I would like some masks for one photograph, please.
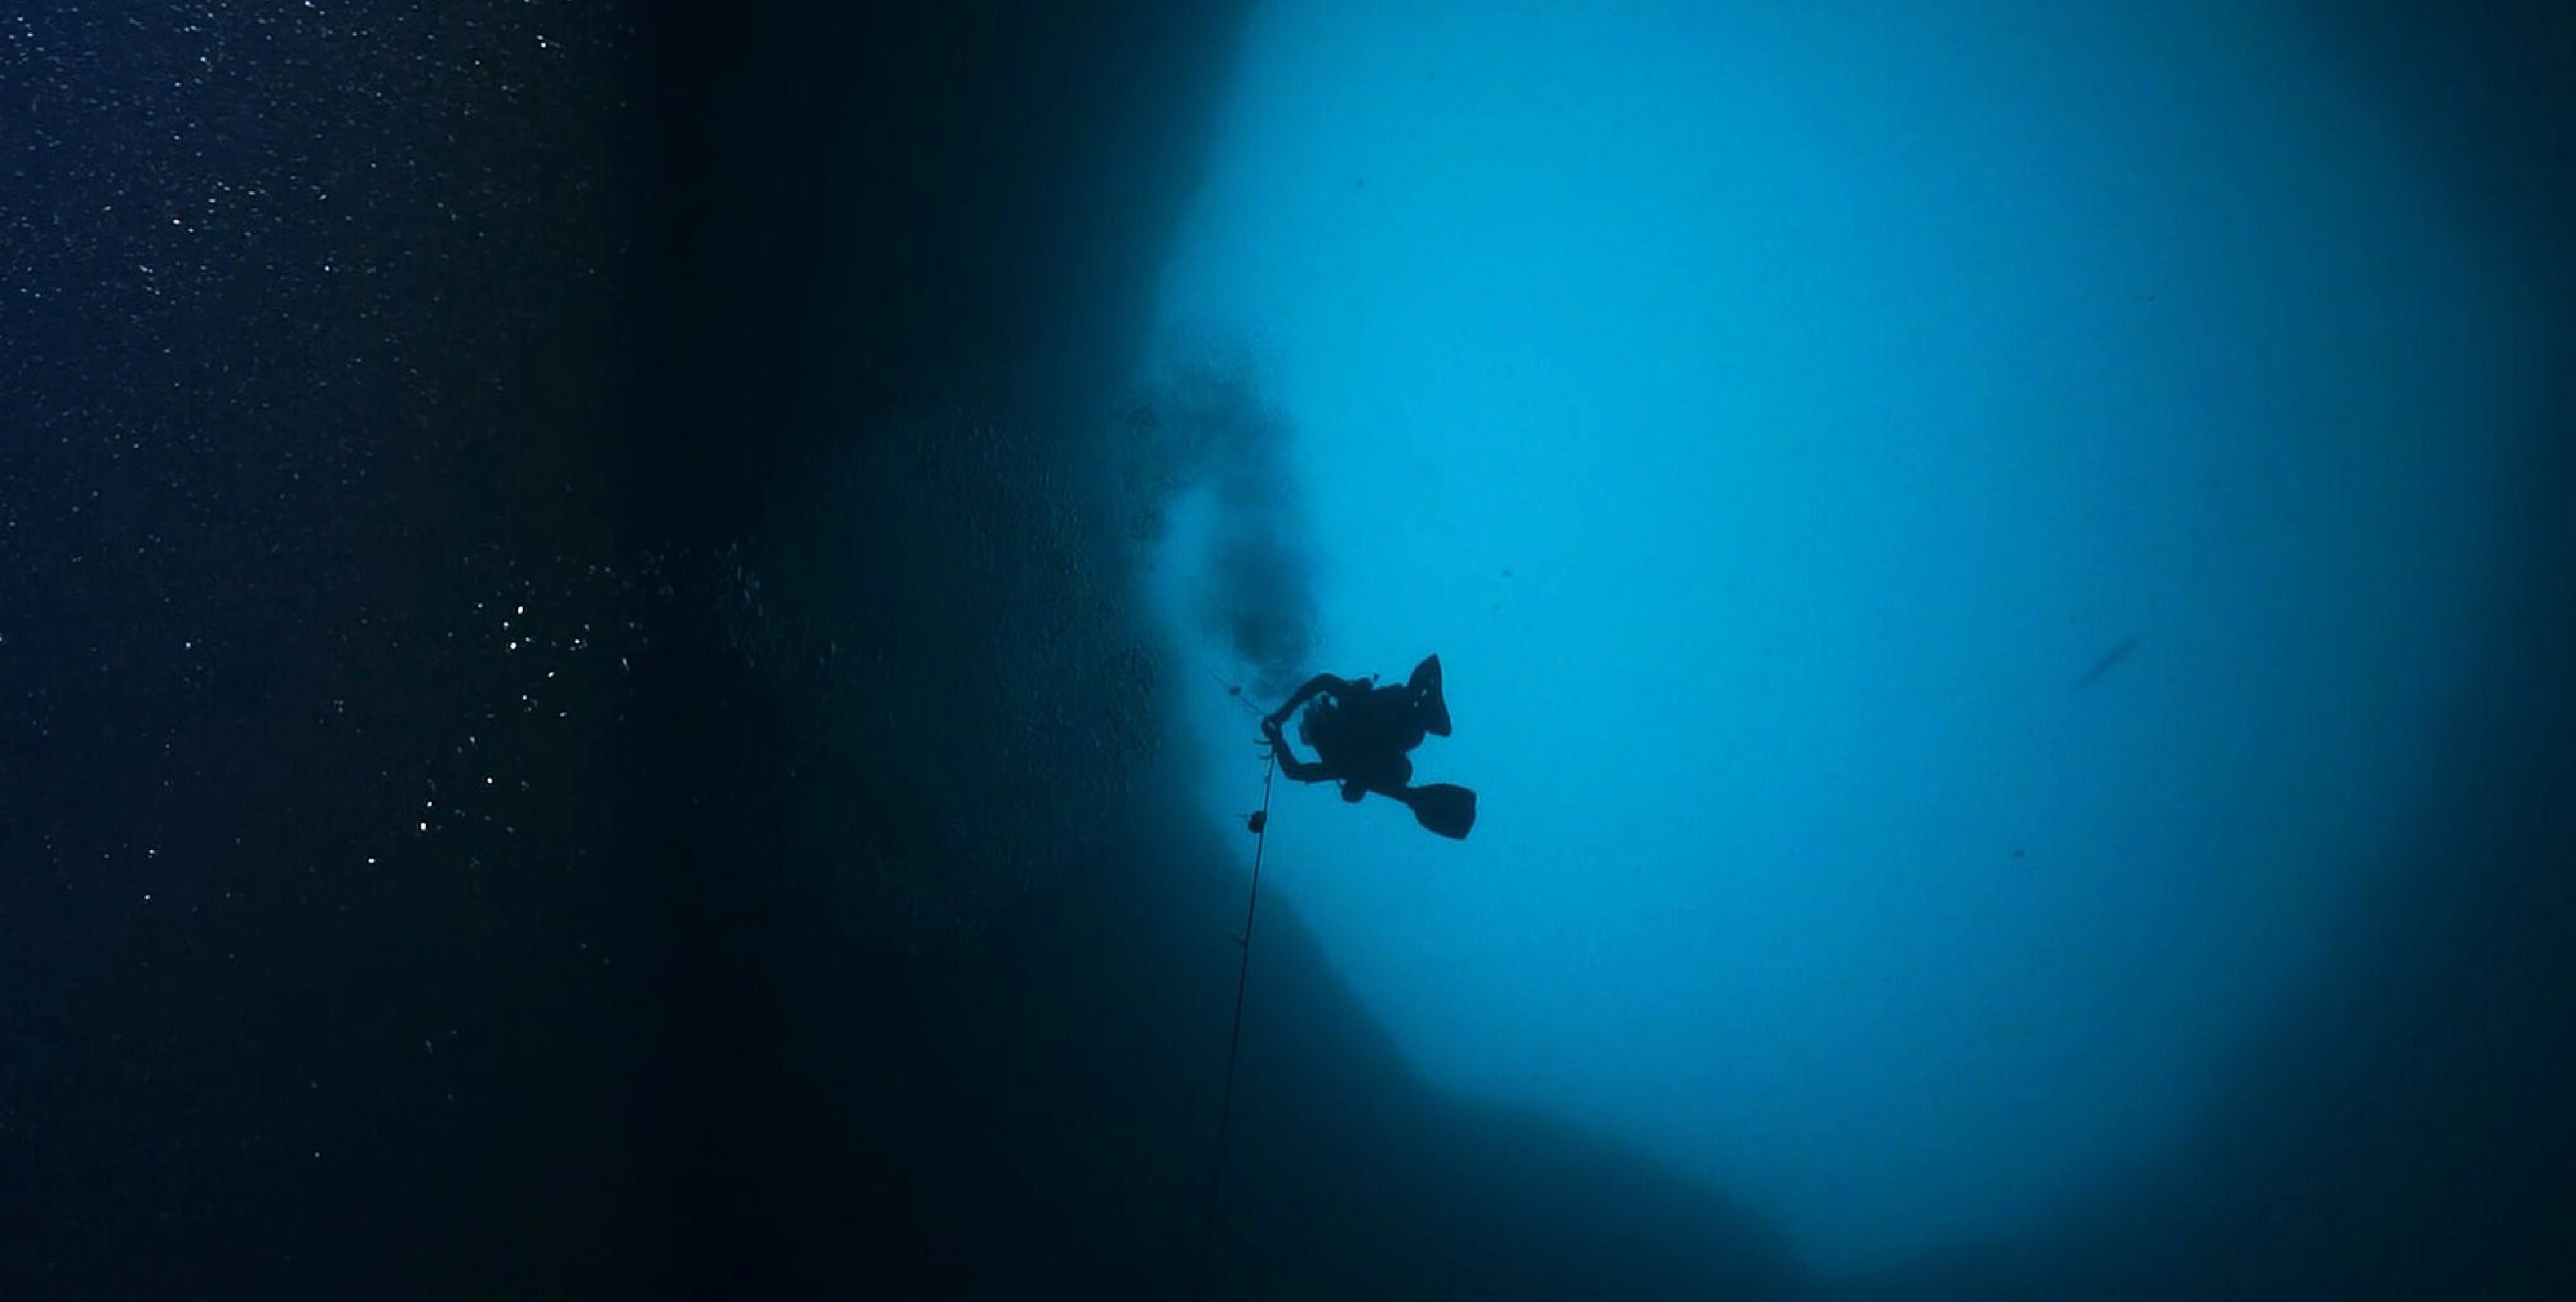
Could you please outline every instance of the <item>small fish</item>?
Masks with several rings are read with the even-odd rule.
[[[2133,635],[2122,640],[2107,650],[2083,676],[2073,682],[2072,687],[2078,689],[2088,686],[2102,678],[2127,658],[2137,644],[2139,638]]]

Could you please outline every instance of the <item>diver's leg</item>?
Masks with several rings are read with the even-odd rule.
[[[1446,705],[1439,659],[1436,653],[1427,657],[1415,667],[1408,681],[1408,689],[1418,719],[1429,734],[1445,737],[1451,735],[1451,719]]]

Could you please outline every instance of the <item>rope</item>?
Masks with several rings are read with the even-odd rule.
[[[1257,916],[1259,886],[1266,845],[1270,805],[1277,762],[1275,754],[1266,761],[1263,779],[1263,800],[1256,835],[1256,850],[1244,930],[1237,940],[1240,956],[1223,1096],[1215,1144],[1215,1156],[1195,1294],[1202,1298],[1207,1296],[1226,1165],[1227,1143],[1249,967],[1249,946]]]

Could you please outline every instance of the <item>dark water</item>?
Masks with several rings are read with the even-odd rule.
[[[1726,1198],[1557,1124],[1423,1091],[1284,908],[1262,911],[1221,1204],[1209,1189],[1243,900],[1187,794],[1195,754],[1163,724],[1178,673],[1130,589],[1131,531],[1100,492],[1163,245],[1191,182],[1241,15],[1196,4],[609,8],[466,2],[442,6],[0,14],[0,822],[0,1293],[24,1298],[710,1296],[1225,1297],[2558,1297],[2576,1286],[2570,867],[2576,860],[2571,538],[2556,508],[2497,560],[2528,596],[2436,751],[2396,879],[2319,985],[2238,1061],[2190,1140],[2028,1232],[1862,1281],[1807,1278],[1776,1231]],[[2518,233],[2555,326],[2527,346],[2568,357],[2569,33],[2527,14],[2388,6],[2318,20],[2469,203]],[[2568,502],[2568,394],[2534,418],[2529,493],[2543,509]]]

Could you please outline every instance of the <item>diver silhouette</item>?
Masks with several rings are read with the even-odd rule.
[[[1411,785],[1412,765],[1408,755],[1427,735],[1450,736],[1451,722],[1443,693],[1440,661],[1435,653],[1416,666],[1405,685],[1373,686],[1373,679],[1348,679],[1317,673],[1261,723],[1263,738],[1287,777],[1305,783],[1338,782],[1345,801],[1358,803],[1371,791],[1406,804],[1423,828],[1453,839],[1465,839],[1476,818],[1476,793],[1452,784]],[[1317,752],[1314,763],[1300,760],[1281,733],[1286,719],[1307,705],[1297,736]]]

